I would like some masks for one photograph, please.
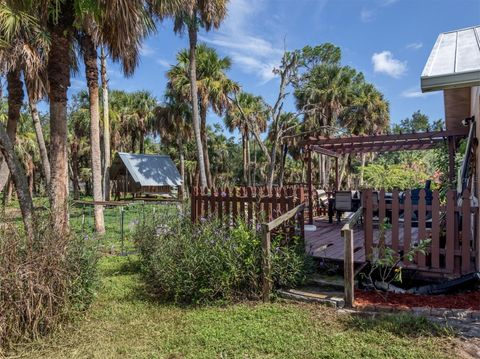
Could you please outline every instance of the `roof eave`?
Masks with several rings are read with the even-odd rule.
[[[475,70],[477,71],[472,71],[452,74],[448,74],[435,76],[421,76],[421,92],[428,92],[454,88],[471,87],[476,86],[480,86],[480,70]]]

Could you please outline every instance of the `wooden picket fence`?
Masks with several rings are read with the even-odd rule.
[[[445,203],[441,203],[438,191],[433,191],[431,199],[426,199],[426,193],[423,189],[419,191],[418,201],[412,201],[412,191],[405,191],[401,198],[399,191],[393,191],[390,198],[386,198],[385,191],[378,191],[366,190],[362,192],[362,203],[364,212],[365,250],[367,258],[371,258],[373,248],[378,242],[380,233],[379,228],[379,223],[389,223],[389,228],[385,230],[385,243],[401,256],[407,252],[421,240],[430,239],[427,255],[417,253],[413,261],[409,262],[407,258],[401,259],[405,268],[451,275],[466,274],[480,269],[480,240],[477,235],[478,231],[478,207],[472,206],[469,191],[465,189],[459,202],[456,190],[448,190]]]
[[[202,191],[196,187],[192,189],[191,200],[191,218],[192,222],[197,222],[204,218],[208,218],[213,216],[222,221],[231,225],[235,224],[237,219],[241,218],[252,225],[271,221],[286,213],[305,201],[305,196],[303,188],[274,188],[270,191],[265,187],[252,187],[205,189]]]

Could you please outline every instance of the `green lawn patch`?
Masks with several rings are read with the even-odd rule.
[[[225,306],[181,307],[158,303],[145,295],[138,273],[138,263],[135,257],[112,257],[101,259],[102,286],[92,307],[85,315],[46,339],[19,347],[12,355],[34,358],[255,358],[446,358],[454,356],[451,352],[452,340],[448,334],[424,319],[407,316],[396,316],[374,319],[362,319],[343,314],[337,314],[335,310],[317,305],[285,303],[262,304],[249,302]]]

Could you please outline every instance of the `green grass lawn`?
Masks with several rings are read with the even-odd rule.
[[[422,319],[403,316],[375,319],[358,319],[322,306],[279,302],[271,304],[247,303],[224,306],[196,307],[179,307],[158,303],[149,299],[141,288],[135,256],[125,257],[102,257],[100,264],[102,284],[93,306],[73,323],[60,329],[49,337],[36,342],[17,347],[14,356],[33,358],[350,358],[451,358],[452,338],[444,331]]]

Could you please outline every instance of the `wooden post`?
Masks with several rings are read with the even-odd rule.
[[[338,191],[340,187],[339,178],[339,168],[338,163],[339,165],[338,157],[335,157],[335,187],[336,191]]]
[[[270,232],[267,225],[262,225],[262,286],[262,298],[264,302],[269,301],[272,287],[271,278],[271,260],[270,256],[271,248],[271,237]]]
[[[307,151],[307,183],[308,191],[309,213],[309,224],[312,225],[313,223],[313,198],[312,177],[312,165],[311,150],[308,146]]]
[[[344,285],[345,303],[345,307],[352,308],[354,304],[354,264],[353,241],[353,229],[344,230]]]

